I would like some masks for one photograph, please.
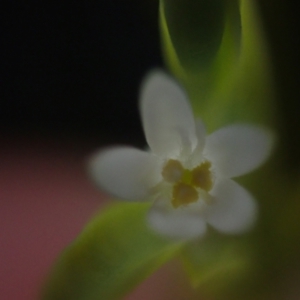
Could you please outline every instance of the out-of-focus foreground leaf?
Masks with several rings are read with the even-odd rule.
[[[63,300],[67,299],[82,300],[119,299],[165,262],[173,257],[181,248],[181,244],[168,241],[155,235],[145,225],[145,214],[150,205],[133,203],[127,204],[122,204],[115,205],[101,213],[92,220],[77,239],[63,253],[56,265],[43,292],[43,300]]]

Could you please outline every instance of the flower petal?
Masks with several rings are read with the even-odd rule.
[[[143,125],[145,131],[146,139],[151,149],[154,153],[165,157],[169,157],[173,155],[178,155],[180,150],[184,147],[189,147],[189,150],[196,145],[195,124],[193,114],[185,92],[182,89],[176,82],[163,72],[158,70],[154,70],[147,76],[142,84],[140,99],[140,106]]]
[[[159,160],[154,156],[149,153],[134,148],[126,147],[117,147],[104,150],[97,154],[90,160],[89,169],[91,176],[97,184],[112,195],[129,200],[138,200],[142,201],[149,193],[151,188],[160,180],[158,171],[160,166]]]
[[[198,165],[200,164],[203,159],[203,149],[205,145],[206,133],[206,129],[204,124],[202,120],[200,119],[196,119],[195,125],[196,131],[197,142],[196,146],[191,155],[189,155],[188,162],[189,163],[185,166],[188,168],[193,168]]]
[[[233,125],[222,128],[207,137],[204,152],[205,157],[212,161],[219,175],[229,178],[242,175],[251,171],[256,168],[267,159],[271,151],[273,144],[273,136],[269,131],[260,127],[243,125]]]
[[[187,210],[179,208],[175,209],[169,207],[167,203],[170,200],[160,199],[155,202],[153,206],[150,210],[148,214],[148,220],[149,224],[154,230],[163,235],[173,238],[185,240],[191,239],[203,236],[206,231],[206,223],[199,213],[192,212],[191,210]]]
[[[207,210],[207,222],[215,228],[222,232],[229,233],[239,233],[250,229],[256,219],[257,213],[257,206],[255,201],[249,193],[242,187],[235,182],[229,179],[225,179],[217,183],[211,193],[215,197],[214,202]]]
[[[204,124],[202,120],[198,118],[197,120],[196,118],[196,127],[197,145],[197,149],[198,151],[202,150],[205,144],[206,132],[205,124]]]

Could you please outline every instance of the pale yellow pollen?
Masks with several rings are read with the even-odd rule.
[[[184,169],[182,165],[178,160],[170,159],[166,164],[163,169],[162,171],[162,175],[163,177],[167,182],[174,183],[180,180],[183,174],[184,170]]]
[[[207,162],[203,162],[202,164],[195,168],[191,171],[192,175],[192,185],[198,187],[207,192],[212,188],[213,183],[210,170],[211,164],[209,161],[205,161]]]
[[[196,202],[198,199],[198,193],[194,187],[188,184],[181,182],[177,182],[173,187],[172,200],[172,204],[174,208],[176,208],[183,205],[187,205],[191,203]]]

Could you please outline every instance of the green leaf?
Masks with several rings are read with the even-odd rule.
[[[241,29],[241,41],[239,53],[234,50],[234,25],[228,26],[224,33],[224,38],[219,52],[216,57],[214,69],[212,69],[210,85],[208,92],[204,95],[195,84],[188,85],[191,92],[191,98],[197,113],[203,117],[209,129],[213,130],[230,123],[237,122],[258,123],[266,125],[270,127],[274,125],[276,111],[270,71],[270,64],[264,39],[262,27],[253,1],[240,0]]]
[[[67,248],[59,259],[44,290],[43,300],[61,300],[70,299],[74,300],[119,299],[127,293],[161,265],[176,255],[181,248],[182,244],[168,241],[152,233],[145,224],[145,217],[149,204],[132,203],[126,204],[122,203],[115,205],[103,212],[91,221],[74,243]]]
[[[211,62],[219,48],[221,43],[224,26],[225,9],[224,0],[161,0],[161,6],[171,40],[182,66],[189,69],[195,69],[210,67]]]
[[[210,295],[214,295],[218,299],[233,299],[234,294],[240,294],[242,290],[246,290],[245,282],[254,274],[258,278],[257,271],[254,261],[254,247],[249,243],[245,244],[245,239],[226,236],[220,236],[216,233],[212,233],[204,239],[188,244],[180,256],[184,267],[188,274],[194,288],[199,288]]]
[[[161,34],[165,61],[170,69],[186,88],[196,115],[200,116],[206,124],[208,131],[212,131],[227,124],[235,122],[253,122],[268,125],[273,125],[275,112],[273,95],[269,70],[269,62],[263,37],[262,29],[257,14],[254,1],[240,0],[216,1],[200,0],[178,1],[161,0],[160,7]],[[189,21],[188,15],[193,16]]]

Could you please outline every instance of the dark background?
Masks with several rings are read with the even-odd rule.
[[[28,1],[8,2],[1,14],[4,22],[1,35],[1,53],[1,87],[0,126],[1,133],[7,136],[25,136],[87,139],[97,137],[102,140],[118,141],[143,140],[137,105],[139,84],[144,74],[152,67],[162,65],[160,50],[158,24],[158,1],[125,1],[121,0],[107,1],[96,1]]]
[[[286,163],[286,169],[294,178],[295,172],[299,177],[300,173],[300,80],[300,9],[296,2],[291,1],[279,0],[270,1],[268,0],[257,0],[260,10],[272,61],[273,71],[279,116],[280,117],[279,124],[281,148],[285,151],[284,155]]]
[[[95,139],[120,142],[144,142],[137,108],[137,99],[139,84],[144,74],[152,67],[162,65],[157,17],[158,0],[104,1],[93,1],[8,1],[1,13],[3,24],[1,28],[1,83],[0,132],[6,136],[28,136],[64,138]],[[290,146],[292,160],[300,162],[300,145],[297,134],[290,136],[290,132],[300,129],[299,112],[299,11],[290,1],[278,0],[257,0],[262,16],[271,55],[280,111],[282,131],[286,144]]]

